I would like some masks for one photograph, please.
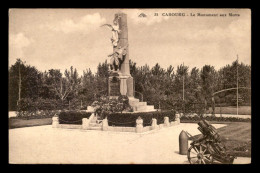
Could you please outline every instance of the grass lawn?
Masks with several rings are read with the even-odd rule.
[[[217,129],[218,132],[221,137],[222,143],[226,146],[228,154],[233,155],[239,157],[251,157],[251,123],[249,122],[235,122],[229,123],[231,122],[226,122],[227,126]],[[196,138],[200,136],[201,135],[198,135],[194,137]],[[213,122],[209,122],[212,124],[213,124]]]
[[[26,127],[34,126],[47,125],[51,125],[52,123],[52,118],[48,118],[36,119],[29,119],[29,120],[14,118],[9,118],[9,129],[17,128]]]
[[[233,122],[235,123],[230,123],[225,127],[220,128],[217,130],[219,133],[223,138],[223,140],[222,140],[228,150],[228,152],[232,155],[244,157],[251,157],[251,123],[249,122]]]
[[[223,114],[232,114],[236,115],[237,114],[237,110],[236,106],[229,106],[227,107],[215,107],[215,113],[218,114],[222,113]],[[241,115],[251,115],[251,106],[239,106],[238,109],[238,114]],[[212,112],[212,108],[210,106],[208,111],[207,109],[207,113],[211,113]]]

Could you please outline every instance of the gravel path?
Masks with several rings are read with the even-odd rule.
[[[241,115],[227,114],[215,114],[216,117],[230,117],[241,118],[245,119],[250,118],[251,120],[251,115]],[[196,114],[192,114],[188,115],[185,116],[192,116],[190,117],[197,116],[197,114]],[[206,116],[212,116],[212,114],[204,114],[204,118]]]
[[[215,114],[216,117],[233,117],[246,119],[249,118],[251,119],[251,115],[237,115],[229,114],[225,114],[219,115],[221,114]],[[206,114],[206,116],[211,116],[211,114]]]
[[[45,164],[50,163],[61,164],[87,164],[91,163],[114,164],[167,164],[188,164],[187,155],[178,155],[179,147],[178,136],[183,129],[194,135],[201,133],[197,130],[198,124],[182,123],[179,125],[141,134],[124,132],[89,131],[84,131],[80,129],[56,129],[49,125],[44,126],[30,127],[9,130],[9,163],[28,163],[32,164],[37,163],[41,163]],[[237,158],[234,163],[249,163],[251,162],[250,158]],[[224,124],[216,124],[215,127],[218,128],[225,126]]]

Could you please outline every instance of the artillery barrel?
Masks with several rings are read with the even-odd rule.
[[[213,128],[215,127],[211,125],[205,120],[203,120],[199,122],[198,125],[199,125],[198,130],[205,136],[209,137],[209,138],[214,140],[215,142],[220,141],[220,137],[215,128]]]

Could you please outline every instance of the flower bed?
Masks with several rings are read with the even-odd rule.
[[[176,115],[175,111],[158,111],[156,112],[147,112],[129,113],[115,113],[107,114],[108,124],[110,126],[118,126],[131,127],[135,127],[136,125],[136,119],[140,116],[143,120],[143,126],[150,126],[152,122],[152,118],[158,119],[157,120],[157,124],[160,124],[164,122],[164,117],[169,117],[169,121],[174,121],[175,119],[175,115]]]
[[[92,113],[83,111],[62,111],[61,113],[60,111],[59,118],[59,124],[82,124],[82,119],[84,118],[88,118],[90,117]]]
[[[246,118],[245,120],[245,118],[229,117],[221,117],[211,116],[207,116],[202,119],[204,119],[208,121],[212,121],[225,122],[250,122],[251,120],[250,118]],[[199,122],[201,119],[201,117],[197,116],[183,116],[180,118],[181,122]]]
[[[59,114],[59,110],[38,110],[36,111],[23,111],[17,112],[17,116],[15,117],[9,117],[12,119],[24,119],[22,120],[37,119],[49,118],[53,117],[55,114]]]

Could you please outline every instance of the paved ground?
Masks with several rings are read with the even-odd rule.
[[[129,163],[136,164],[188,164],[187,156],[178,154],[179,149],[178,136],[182,130],[186,130],[193,135],[199,134],[197,128],[197,124],[184,123],[179,125],[155,131],[151,131],[143,134],[120,132],[92,131],[85,131],[78,129],[57,129],[53,128],[49,125],[45,126],[29,127],[9,130],[9,163],[49,163],[78,164],[99,163],[112,164],[110,163],[129,164]],[[237,158],[234,163],[240,163],[244,164],[252,162],[250,158]],[[225,126],[224,124],[216,124],[215,127],[217,128]]]

